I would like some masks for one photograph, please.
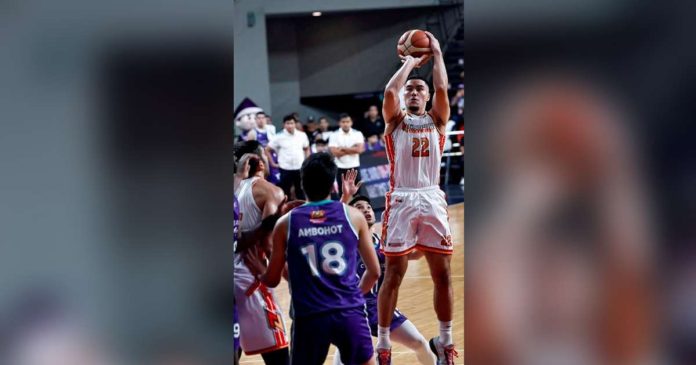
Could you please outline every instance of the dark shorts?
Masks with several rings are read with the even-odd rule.
[[[377,337],[378,317],[378,313],[377,306],[376,302],[374,303],[368,303],[367,305],[368,317],[371,334],[372,336]],[[404,323],[407,319],[407,317],[401,313],[397,308],[393,314],[392,320],[390,326],[390,331],[393,331]]]
[[[362,364],[371,358],[374,351],[366,314],[364,307],[359,308],[343,309],[309,316],[296,318],[292,325],[291,365],[319,365],[323,364],[328,354],[330,345],[334,344],[340,351],[342,364],[349,365]]]

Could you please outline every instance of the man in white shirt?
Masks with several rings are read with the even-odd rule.
[[[291,186],[295,187],[295,199],[305,199],[305,195],[301,188],[300,169],[305,158],[309,156],[309,142],[306,134],[295,129],[296,118],[292,115],[288,115],[283,118],[283,123],[284,129],[271,140],[266,148],[269,153],[272,150],[276,152],[278,157],[278,163],[280,170],[280,180],[279,185],[288,197],[291,197]]]
[[[329,147],[330,151],[336,158],[336,164],[338,168],[337,179],[339,190],[339,197],[342,192],[342,177],[349,169],[358,169],[358,175],[355,181],[359,182],[361,177],[359,172],[360,160],[359,156],[365,149],[364,145],[365,141],[363,134],[359,131],[352,128],[353,123],[351,117],[347,114],[341,114],[339,121],[339,129],[329,136]]]

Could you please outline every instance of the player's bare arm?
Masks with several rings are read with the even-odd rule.
[[[272,149],[271,148],[267,146],[264,150],[264,152],[267,158],[269,165],[274,168],[278,168],[279,166],[273,159],[272,153]]]
[[[288,220],[289,214],[286,214],[278,220],[272,234],[273,249],[271,255],[270,262],[265,272],[259,276],[259,281],[269,287],[276,287],[279,283],[286,267],[286,261],[285,257]]]
[[[450,107],[448,95],[448,77],[441,48],[438,40],[429,32],[425,32],[429,38],[430,42],[433,59],[433,86],[434,90],[432,100],[432,104],[431,113],[436,124],[442,133],[444,133],[446,124],[449,120],[450,114]]]
[[[254,199],[257,206],[262,207],[262,222],[260,227],[250,232],[241,232],[238,241],[238,252],[246,252],[250,247],[257,246],[262,249],[266,257],[270,257],[272,247],[271,234],[276,223],[280,215],[280,208],[286,199],[282,189],[260,178],[254,187]],[[244,260],[247,261],[247,256]]]
[[[272,155],[272,153],[274,150],[271,146],[271,144],[270,144],[264,148],[264,149],[267,154],[268,155]]]
[[[370,230],[362,213],[355,208],[348,206],[351,221],[354,227],[357,229],[359,238],[358,248],[359,254],[366,268],[365,272],[360,280],[359,287],[362,293],[365,294],[369,292],[378,280],[380,275],[380,269],[378,259],[374,249]]]
[[[412,70],[419,67],[429,59],[429,55],[425,55],[418,58],[415,58],[409,55],[401,58],[403,63],[399,70],[395,73],[387,84],[384,94],[383,107],[383,115],[385,123],[385,134],[390,134],[404,116],[404,112],[400,109],[399,93],[401,89],[405,84]]]
[[[262,223],[260,228],[262,235],[258,238],[260,239],[259,244],[268,257],[272,248],[270,237],[272,231],[279,217],[280,208],[287,198],[281,189],[265,180],[259,180],[258,187],[254,192],[254,198],[257,203],[264,204],[258,206],[263,206],[262,215]]]

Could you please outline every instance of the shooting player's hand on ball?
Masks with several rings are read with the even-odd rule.
[[[437,55],[441,56],[442,52],[441,47],[439,42],[431,32],[425,31],[426,34],[430,40],[430,44],[431,50],[433,55]]]
[[[428,62],[428,61],[431,57],[431,54],[426,54],[419,57],[414,57],[410,55],[402,56],[398,56],[401,58],[401,62],[403,63],[410,62],[415,62],[415,68],[419,68]]]

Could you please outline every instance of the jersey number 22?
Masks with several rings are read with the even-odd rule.
[[[430,142],[428,137],[423,137],[421,138],[412,138],[413,145],[412,146],[412,157],[429,157],[429,150]]]

